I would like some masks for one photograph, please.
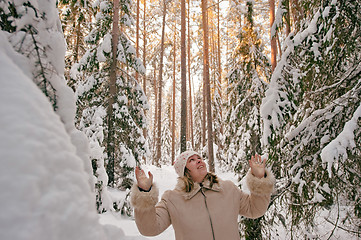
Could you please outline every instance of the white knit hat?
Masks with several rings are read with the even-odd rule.
[[[188,158],[194,155],[201,156],[200,154],[194,151],[187,151],[183,152],[177,157],[175,162],[174,165],[175,170],[179,177],[183,177],[184,175],[185,167],[187,163]]]

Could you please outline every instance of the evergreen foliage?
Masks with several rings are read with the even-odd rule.
[[[161,142],[162,140],[162,155],[161,153],[162,158],[158,161],[159,165],[170,165],[171,163],[171,157],[172,139],[171,122],[172,124],[171,118],[172,120],[172,96],[171,91],[167,91],[171,94],[169,94],[163,99],[165,100],[164,107],[165,105],[162,121],[163,122],[162,127]]]
[[[15,50],[24,57],[18,64],[22,67],[23,73],[29,77],[39,88],[49,100],[53,107],[54,111],[60,118],[72,142],[76,148],[76,153],[82,160],[84,164],[84,168],[89,174],[89,184],[91,187],[94,183],[91,174],[91,165],[88,157],[88,143],[85,135],[78,131],[75,127],[74,121],[76,109],[74,92],[66,84],[64,77],[64,58],[66,47],[63,34],[55,5],[55,1],[44,1],[32,0],[30,1],[1,1],[0,6],[1,30],[6,33],[8,40]]]
[[[314,230],[316,214],[323,209],[337,208],[338,214],[340,209],[349,206],[346,216],[334,217],[330,214],[326,219],[334,224],[355,233],[360,231],[359,211],[360,207],[360,175],[360,139],[360,98],[361,94],[360,61],[361,36],[360,31],[360,1],[302,1],[305,15],[300,31],[292,34],[286,40],[286,48],[273,75],[261,108],[261,115],[264,120],[263,143],[269,154],[269,159],[273,164],[273,169],[281,183],[275,201],[273,221],[276,214],[279,220],[285,223],[292,237],[299,237]],[[285,203],[288,207],[287,212],[278,211]],[[345,136],[346,131],[349,135]]]
[[[66,43],[67,43],[67,51],[65,57],[65,76],[67,80],[68,85],[75,89],[75,79],[69,77],[71,67],[74,63],[78,62],[85,52],[87,47],[84,40],[91,30],[93,26],[91,21],[94,15],[94,10],[92,7],[92,1],[76,0],[60,0],[58,3],[59,13]]]
[[[232,61],[229,65],[233,66],[227,75],[228,85],[227,93],[229,101],[227,105],[226,122],[225,143],[224,143],[226,154],[225,164],[232,168],[237,173],[244,177],[247,172],[248,168],[248,160],[255,154],[262,154],[262,150],[260,142],[260,138],[262,134],[262,121],[259,110],[266,87],[266,83],[270,76],[270,66],[268,60],[263,53],[263,46],[260,38],[254,25],[253,16],[253,2],[247,1],[245,7],[244,24],[238,35],[239,42],[233,53]],[[252,219],[242,218],[241,223],[241,233],[247,239],[262,239],[262,227],[263,223],[262,218],[254,220]]]
[[[32,79],[52,103],[54,110],[58,109],[58,97],[56,94],[56,86],[63,76],[62,75],[63,71],[61,61],[59,66],[57,66],[58,62],[51,62],[51,57],[59,51],[65,50],[64,44],[59,42],[55,37],[62,33],[60,29],[57,29],[53,22],[50,22],[49,13],[43,12],[44,9],[38,8],[36,1],[21,2],[3,1],[0,6],[1,30],[9,33],[8,37],[15,50],[26,57],[32,67],[28,69],[32,75]],[[51,42],[51,33],[54,33],[54,42]]]
[[[148,107],[147,99],[141,87],[131,74],[136,71],[144,74],[144,68],[140,60],[135,57],[135,50],[123,32],[120,33],[117,52],[118,70],[116,84],[116,94],[112,116],[107,115],[109,92],[109,74],[111,62],[111,36],[112,14],[112,2],[104,1],[97,1],[93,5],[96,21],[89,34],[85,39],[88,49],[77,65],[73,65],[72,76],[76,81],[75,87],[78,98],[78,115],[79,126],[92,141],[92,157],[94,173],[97,178],[97,197],[98,211],[102,212],[114,208],[130,215],[130,209],[128,201],[115,202],[111,205],[108,200],[110,194],[104,191],[106,185],[124,190],[130,188],[133,182],[132,177],[134,167],[144,158],[149,155],[148,143],[143,135],[143,130],[147,125],[144,112]],[[128,25],[132,22],[130,15],[130,2],[122,1],[121,6],[122,16],[121,23]],[[112,135],[112,142],[103,141]]]
[[[256,22],[255,5],[266,1],[231,2],[231,10],[227,27],[239,30],[236,37],[227,29],[227,51],[234,50],[227,64],[227,101],[223,118],[219,115],[223,105],[221,97],[222,88],[215,70],[212,75],[213,91],[212,107],[217,157],[223,170],[230,170],[243,177],[248,170],[248,160],[256,153],[266,155],[277,180],[277,188],[265,217],[255,220],[242,218],[240,226],[242,236],[248,239],[270,238],[279,234],[278,230],[283,227],[287,239],[311,238],[317,235],[316,216],[326,212],[325,221],[359,237],[361,230],[361,176],[361,104],[361,25],[360,0],[316,0],[293,1],[293,5],[287,0],[280,0],[275,23],[270,33],[280,38],[280,43],[284,46],[276,68],[272,74],[263,41],[263,30]],[[47,7],[38,5],[38,1],[0,1],[0,27],[16,51],[24,57],[24,73],[31,77],[52,104],[55,112],[59,115],[73,141],[84,142],[83,149],[89,141],[90,157],[82,155],[85,165],[92,163],[94,179],[89,179],[90,184],[95,185],[96,201],[99,213],[114,209],[130,216],[131,208],[127,199],[114,199],[109,190],[112,186],[128,193],[133,178],[132,173],[135,166],[150,156],[148,143],[143,130],[148,128],[145,112],[148,108],[147,97],[133,76],[136,72],[144,74],[145,69],[136,54],[129,37],[132,33],[131,1],[121,0],[121,19],[122,31],[118,40],[116,95],[112,116],[108,115],[110,69],[112,58],[111,50],[113,2],[104,0],[91,1],[59,0],[62,27],[53,17],[58,12],[46,12]],[[159,43],[157,15],[161,15],[158,4],[151,1],[148,7],[156,10],[147,14],[147,63],[154,66],[153,73],[148,73],[149,79],[156,78],[159,61]],[[169,93],[162,110],[162,157],[158,164],[169,164],[171,149],[171,99]],[[203,92],[201,87],[195,91],[193,112],[194,122],[194,151],[206,152],[202,137],[203,107]],[[164,79],[172,79],[173,56],[167,47],[172,43],[166,42]],[[192,53],[192,74],[201,80],[202,54]],[[202,45],[200,32],[194,31],[192,37],[192,51]],[[76,125],[88,137],[76,139],[73,115],[64,112],[76,112]],[[287,21],[291,21],[294,31],[288,36],[282,34]],[[171,18],[176,23],[179,6],[175,3]],[[65,84],[64,69],[67,82],[76,93],[77,107],[76,111],[73,93]],[[199,23],[200,14],[192,12],[191,21]],[[64,64],[63,58],[66,48],[61,38],[63,30],[67,46],[67,53]],[[109,135],[114,136],[110,145],[106,140]],[[198,1],[191,6],[199,9]],[[54,4],[54,0],[41,3]],[[224,125],[224,135],[219,134]],[[327,237],[331,238],[333,231]]]
[[[203,87],[196,91],[195,94],[195,98],[193,111],[193,115],[194,123],[193,122],[194,130],[194,148],[197,151],[201,152],[205,146],[203,146],[202,141],[202,122],[204,121],[202,112],[203,110]]]
[[[226,162],[233,170],[244,175],[246,172],[246,167],[251,156],[257,153],[262,154],[259,138],[261,135],[261,121],[259,109],[266,87],[266,83],[270,76],[270,66],[268,60],[263,53],[263,46],[255,28],[253,24],[252,9],[252,3],[247,1],[248,11],[246,12],[244,24],[238,35],[239,42],[233,54],[230,65],[232,67],[227,76],[228,85],[227,92],[228,99],[226,117],[227,124],[225,134]]]

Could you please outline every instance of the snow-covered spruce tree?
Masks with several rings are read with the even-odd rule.
[[[204,142],[206,142],[206,139],[203,139],[202,132],[202,122],[204,122],[203,113],[203,87],[202,87],[197,90],[199,91],[195,91],[195,97],[193,109],[193,115],[194,121],[193,125],[194,131],[194,150],[197,151],[202,152],[205,146]]]
[[[49,99],[53,106],[54,110],[58,109],[58,105],[55,86],[56,82],[60,81],[64,82],[64,79],[60,79],[64,64],[61,57],[56,58],[53,56],[57,53],[65,53],[65,45],[63,41],[62,34],[59,23],[49,15],[55,12],[49,12],[47,6],[39,6],[41,2],[34,0],[27,3],[20,1],[2,1],[0,6],[1,22],[2,30],[8,32],[8,37],[10,42],[19,53],[25,55],[32,67],[29,70],[33,76],[32,79]],[[54,33],[53,37],[50,33]]]
[[[166,95],[165,100],[164,106],[165,106],[163,115],[162,120],[163,124],[162,125],[162,132],[161,136],[162,146],[162,155],[161,153],[162,158],[160,159],[159,160],[159,164],[162,165],[171,165],[172,137],[172,120],[171,122],[172,116],[172,96],[171,91],[168,91],[169,94]]]
[[[360,105],[361,87],[361,67],[360,63],[361,51],[361,24],[360,1],[302,1],[303,12],[308,13],[304,18],[299,32],[291,34],[286,40],[286,46],[281,59],[271,78],[270,86],[262,103],[261,114],[264,122],[263,141],[280,184],[272,209],[267,215],[271,223],[278,224],[281,220],[290,238],[302,238],[309,234],[317,235],[317,227],[314,220],[320,211],[324,211],[328,214],[322,220],[331,225],[333,230],[326,237],[330,237],[339,226],[350,234],[359,235],[361,226],[361,198],[360,194],[361,150],[361,109]],[[284,206],[289,208],[284,212]]]
[[[261,41],[253,24],[252,7],[252,3],[247,1],[247,9],[243,26],[238,35],[239,41],[238,45],[233,53],[230,64],[231,68],[227,75],[228,86],[227,89],[228,99],[226,116],[225,147],[227,156],[226,163],[234,169],[237,173],[245,174],[246,167],[251,156],[257,153],[262,153],[259,139],[261,135],[261,124],[259,110],[262,98],[263,98],[267,80],[270,76],[270,66],[268,61],[262,52],[263,48]]]
[[[224,156],[223,141],[224,143],[224,119],[223,115],[224,115],[223,107],[224,105],[222,97],[222,88],[220,80],[218,71],[215,71],[210,75],[212,88],[212,109],[213,127],[214,131],[213,132],[213,141],[214,161],[218,163],[219,162],[224,162],[222,160]]]
[[[64,58],[66,47],[56,6],[56,0],[41,0],[19,1],[0,1],[0,24],[1,30],[7,33],[8,39],[16,51],[26,57],[28,63],[22,63],[23,69],[48,98],[56,112],[64,124],[65,128],[77,150],[78,156],[83,160],[85,169],[89,174],[89,184],[93,187],[93,179],[91,175],[91,165],[89,161],[88,148],[86,137],[79,131],[75,127],[74,121],[76,109],[74,93],[66,84],[64,77]]]
[[[92,19],[94,14],[92,7],[92,0],[59,0],[58,3],[59,13],[66,42],[67,46],[67,49],[65,57],[65,77],[68,81],[68,85],[74,88],[75,80],[69,77],[70,71],[73,64],[78,62],[84,54],[86,50],[86,45],[84,41],[86,35],[88,35],[91,30],[92,26]]]
[[[135,57],[135,50],[123,32],[120,31],[117,48],[117,64],[114,103],[109,106],[110,90],[109,86],[110,72],[112,60],[111,46],[111,39],[113,8],[112,2],[104,1],[98,1],[92,6],[96,13],[95,17],[96,22],[92,30],[85,40],[88,45],[88,50],[79,62],[73,68],[72,76],[77,80],[76,92],[78,97],[78,117],[81,129],[87,133],[88,138],[92,140],[92,154],[94,173],[97,178],[97,192],[98,211],[102,212],[110,209],[114,206],[105,206],[103,201],[107,197],[105,191],[107,185],[125,190],[130,188],[132,184],[132,172],[137,163],[143,158],[147,157],[149,151],[147,142],[143,135],[143,130],[146,126],[146,119],[143,111],[148,108],[146,96],[138,83],[131,75],[135,71],[144,74],[144,68],[140,60]],[[121,1],[120,6],[121,18],[120,23],[126,27],[130,27],[132,20],[130,14],[130,1]],[[121,201],[113,204],[117,210],[121,210],[123,213],[130,214],[127,201]],[[104,161],[107,175],[104,171],[103,161]],[[113,109],[109,116],[109,107]]]
[[[228,87],[227,91],[229,101],[227,105],[225,139],[226,163],[233,168],[235,172],[239,173],[243,177],[248,169],[248,161],[255,153],[262,154],[260,139],[262,135],[261,119],[259,110],[266,86],[266,82],[270,77],[270,67],[268,59],[264,55],[260,37],[258,36],[253,19],[253,2],[249,1],[246,4],[243,26],[238,35],[239,42],[233,54],[231,66],[231,70],[227,73]],[[242,218],[241,223],[241,227],[246,239],[262,239],[262,227],[261,218],[255,220]]]

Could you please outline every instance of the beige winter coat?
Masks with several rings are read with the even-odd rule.
[[[241,191],[233,182],[220,180],[211,187],[209,181],[205,180],[202,187],[196,183],[194,189],[188,193],[182,190],[185,184],[180,179],[174,190],[169,190],[164,193],[160,202],[158,202],[158,188],[154,184],[150,192],[141,192],[135,184],[131,191],[131,202],[134,208],[135,220],[140,233],[146,236],[154,236],[159,234],[172,224],[175,231],[176,240],[235,240],[240,239],[238,228],[238,214],[250,218],[257,218],[262,216],[266,211],[268,207],[275,180],[273,174],[266,169],[267,177],[260,179],[255,177],[249,172],[246,177],[246,181],[251,194],[249,195]]]

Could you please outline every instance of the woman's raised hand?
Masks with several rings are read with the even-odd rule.
[[[148,172],[149,176],[149,179],[144,172],[145,171],[141,169],[137,166],[135,170],[136,180],[137,178],[138,187],[142,189],[142,190],[149,191],[152,185],[153,180],[153,176],[151,172],[150,171]]]
[[[266,158],[262,160],[260,155],[255,154],[255,156],[252,156],[250,161],[249,159],[249,164],[251,169],[251,173],[256,177],[260,178],[264,177],[265,173]]]

